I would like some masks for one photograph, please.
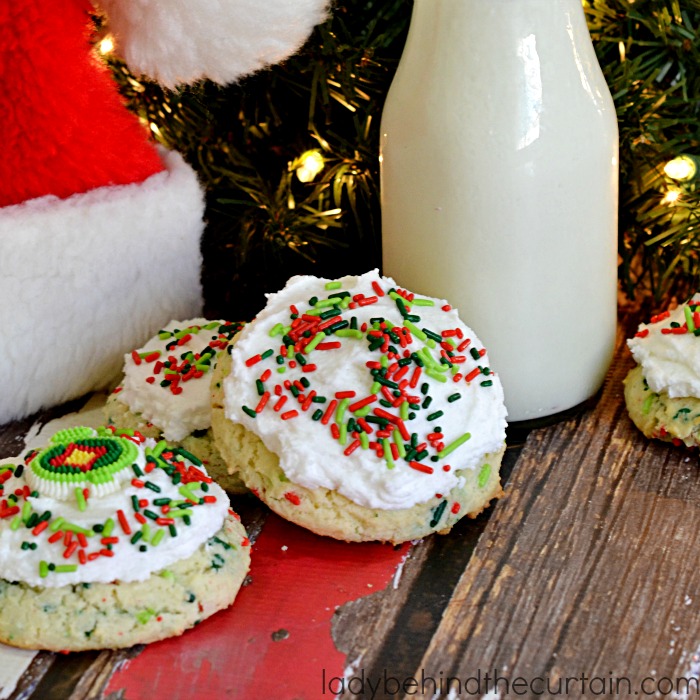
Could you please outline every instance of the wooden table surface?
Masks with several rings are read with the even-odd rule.
[[[461,522],[448,536],[435,536],[400,548],[327,542],[279,520],[250,497],[232,498],[255,542],[251,580],[231,609],[174,640],[128,650],[73,654],[37,653],[16,686],[0,697],[73,700],[88,698],[171,700],[200,697],[305,699],[341,697],[692,697],[698,695],[700,640],[700,543],[696,542],[700,503],[700,476],[697,453],[644,439],[631,424],[624,409],[621,381],[632,363],[624,343],[633,325],[622,319],[615,359],[598,403],[592,409],[555,425],[531,431],[522,441],[511,433],[503,470],[506,495],[477,520]],[[0,456],[17,455],[35,418],[0,428]]]

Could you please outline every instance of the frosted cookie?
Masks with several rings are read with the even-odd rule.
[[[241,331],[230,354],[219,363],[213,379],[213,430],[220,452],[253,492],[278,514],[319,534],[350,541],[380,540],[397,543],[448,530],[463,516],[474,517],[502,493],[498,474],[505,443],[506,413],[500,381],[490,369],[486,352],[473,332],[444,301],[413,295],[375,272],[333,281],[311,277],[293,277],[281,292],[269,295],[266,308]]]
[[[233,493],[240,493],[246,490],[239,476],[228,468],[214,443],[211,428],[211,406],[210,391],[211,371],[243,324],[225,321],[208,321],[204,319],[193,319],[186,321],[172,321],[142,347],[124,356],[123,381],[109,397],[104,408],[107,423],[118,428],[137,430],[146,437],[163,438],[186,449],[206,465],[209,473],[223,488]]]
[[[649,323],[642,323],[634,337],[628,340],[628,345],[637,364],[628,374],[624,381],[624,392],[627,409],[632,420],[645,436],[672,442],[677,445],[694,446],[700,444],[700,336],[700,296],[696,296],[686,303],[652,317]]]
[[[230,508],[227,494],[209,478],[200,462],[182,449],[149,439],[115,434],[107,429],[76,428],[57,432],[44,450],[30,452],[23,461],[0,465],[0,642],[23,648],[68,651],[126,647],[177,635],[232,603],[250,566],[250,546],[244,529]]]

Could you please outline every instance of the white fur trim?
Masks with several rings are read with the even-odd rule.
[[[315,26],[325,19],[328,0],[93,0],[103,8],[109,19],[109,29],[116,39],[117,51],[125,58],[133,72],[146,74],[169,87],[206,78],[222,84],[230,83],[243,76],[282,60],[300,48]]]
[[[124,353],[139,346],[172,318],[189,318],[201,313],[201,239],[204,202],[196,175],[177,153],[163,154],[167,169],[138,184],[101,188],[64,199],[48,196],[0,209],[0,424],[106,386],[120,371]]]

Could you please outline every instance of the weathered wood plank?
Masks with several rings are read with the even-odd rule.
[[[445,612],[443,620],[414,674],[442,681],[445,692],[481,675],[481,686],[472,680],[467,691],[489,692],[484,674],[498,675],[501,693],[517,678],[536,683],[527,696],[547,687],[536,678],[550,679],[555,692],[560,682],[572,697],[599,694],[601,689],[637,692],[654,689],[658,679],[664,678],[660,690],[667,693],[677,677],[690,675],[692,657],[700,644],[700,552],[696,535],[700,505],[700,474],[695,453],[648,441],[632,425],[625,412],[620,382],[632,364],[623,342],[629,330],[621,326],[615,362],[598,406],[581,416],[531,434],[516,465],[507,496],[499,502]],[[429,681],[425,690],[429,696],[433,687]]]

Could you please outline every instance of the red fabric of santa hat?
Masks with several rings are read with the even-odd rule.
[[[0,5],[0,133],[3,145],[0,172],[0,424],[108,385],[121,369],[124,354],[141,343],[171,319],[195,317],[201,310],[201,264],[200,241],[203,228],[204,197],[194,172],[177,153],[166,153],[150,142],[148,130],[125,107],[107,70],[93,51],[89,37],[91,5],[83,0],[16,0]]]
[[[0,73],[3,97],[0,101],[0,130],[3,146],[3,157],[0,161],[0,207],[47,195],[54,195],[63,198],[99,187],[140,182],[163,169],[163,164],[143,125],[127,110],[107,69],[94,54],[90,42],[90,3],[85,0],[53,0],[49,3],[32,0],[12,0],[0,12]]]

